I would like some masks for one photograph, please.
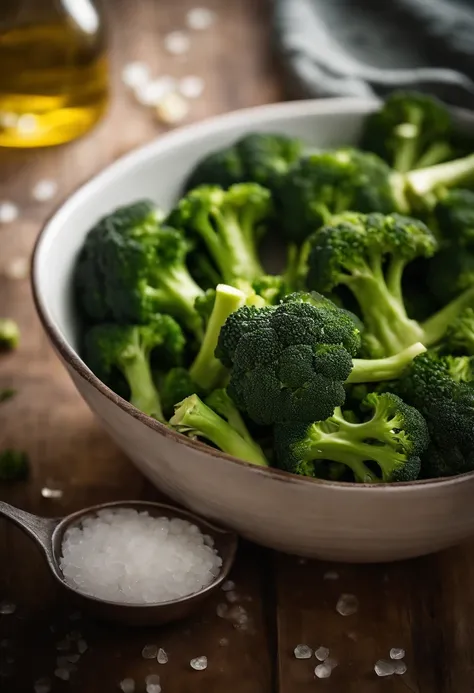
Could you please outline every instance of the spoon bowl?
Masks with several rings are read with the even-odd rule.
[[[38,544],[55,579],[69,595],[79,609],[101,619],[137,626],[159,625],[184,618],[217,590],[228,576],[235,559],[238,543],[237,535],[213,525],[190,512],[165,504],[142,501],[122,501],[107,503],[90,507],[71,514],[63,518],[45,518],[28,513],[0,500],[0,515],[15,524]],[[148,513],[154,517],[178,518],[195,524],[203,534],[209,535],[214,540],[214,547],[222,560],[222,565],[218,576],[208,585],[197,592],[175,600],[156,603],[134,604],[103,600],[79,591],[66,582],[60,566],[64,536],[69,528],[80,525],[85,518],[96,515],[101,511],[110,509],[131,509]]]

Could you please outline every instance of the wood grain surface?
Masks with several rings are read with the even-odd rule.
[[[470,693],[474,690],[474,544],[421,560],[389,566],[330,566],[277,556],[251,546],[243,547],[233,575],[240,603],[250,615],[250,627],[243,632],[216,615],[217,603],[225,601],[222,593],[191,621],[159,629],[131,630],[79,620],[55,589],[40,556],[27,538],[0,521],[0,599],[16,603],[17,609],[13,615],[0,615],[0,690],[4,693],[27,693],[39,677],[51,677],[54,691],[101,693],[116,691],[122,678],[134,677],[137,691],[144,691],[147,674],[160,673],[163,693],[308,693],[319,690],[336,693]],[[29,511],[50,516],[61,515],[98,502],[126,498],[154,498],[158,496],[96,424],[55,357],[41,329],[32,304],[28,279],[11,280],[5,275],[13,260],[29,258],[38,231],[55,206],[78,186],[123,153],[163,133],[152,114],[135,104],[120,83],[122,65],[133,60],[146,60],[157,74],[202,75],[206,81],[205,96],[193,103],[189,121],[247,106],[280,100],[284,97],[270,39],[271,3],[264,0],[208,0],[205,5],[217,11],[218,23],[208,31],[194,34],[190,53],[184,58],[172,58],[163,50],[162,36],[182,26],[185,12],[196,4],[191,0],[108,0],[114,95],[108,115],[96,129],[81,141],[50,151],[0,152],[0,200],[10,200],[21,206],[20,220],[0,227],[0,313],[17,319],[23,332],[20,350],[0,357],[0,387],[15,387],[18,396],[0,407],[0,447],[13,446],[28,451],[33,465],[29,482],[0,490],[0,497]],[[80,631],[89,646],[68,683],[55,677],[57,645],[70,631]],[[292,651],[298,643],[329,647],[338,664],[328,680],[315,678],[316,659],[296,660]],[[378,658],[387,658],[391,647],[405,647],[407,674],[378,679],[373,669]],[[56,179],[60,190],[55,201],[41,204],[32,201],[31,189],[39,179]],[[161,666],[141,658],[141,651],[145,644],[155,644],[169,652],[169,663]],[[358,613],[345,617],[336,612],[336,603],[343,592],[356,595],[359,601]],[[202,672],[191,671],[189,660],[200,655],[208,656],[209,668]],[[64,490],[60,500],[43,499],[40,492],[44,485]],[[328,571],[337,572],[338,579],[326,580]]]

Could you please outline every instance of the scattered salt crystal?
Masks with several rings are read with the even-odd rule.
[[[142,652],[142,657],[145,659],[153,659],[157,658],[158,652],[158,648],[156,645],[150,644],[143,647]]]
[[[190,663],[191,668],[197,671],[201,671],[206,669],[208,664],[208,661],[206,656],[201,656],[191,660]]]
[[[308,659],[312,657],[312,649],[307,645],[303,644],[299,644],[295,647],[294,651],[294,655],[296,659]]]
[[[322,662],[326,660],[329,656],[329,649],[326,647],[321,646],[314,652],[315,656],[318,660]]]
[[[182,78],[179,82],[178,89],[182,96],[189,99],[195,99],[200,97],[203,92],[204,88],[204,80],[197,76],[190,75]]]
[[[217,616],[221,618],[225,618],[227,616],[228,612],[228,608],[227,604],[223,603],[219,603],[221,604],[218,604],[216,610]]]
[[[164,76],[141,85],[136,89],[135,94],[137,101],[141,104],[147,106],[158,106],[164,97],[176,90],[176,80],[170,76]]]
[[[219,641],[219,646],[223,647],[228,646],[229,642],[230,641],[226,638],[221,638]]]
[[[123,693],[134,693],[135,691],[135,683],[134,679],[130,678],[124,678],[119,684],[119,686]]]
[[[21,280],[27,278],[29,274],[29,263],[28,258],[24,257],[17,257],[10,262],[4,270],[4,274],[10,279],[15,280]]]
[[[395,666],[393,662],[389,660],[378,660],[375,665],[374,668],[375,673],[380,677],[390,676],[394,674],[395,670]]]
[[[0,223],[3,224],[11,223],[17,219],[19,215],[19,211],[18,207],[13,203],[8,201],[0,202]]]
[[[168,661],[168,655],[164,649],[163,648],[159,648],[157,656],[157,659],[158,663],[163,665],[167,663]]]
[[[216,16],[212,10],[205,8],[196,7],[189,11],[186,16],[186,24],[190,29],[198,31],[208,29],[215,22]]]
[[[189,110],[189,106],[186,100],[176,93],[170,93],[164,97],[156,107],[156,115],[160,121],[167,125],[174,125],[184,120],[188,114]]]
[[[182,55],[189,51],[190,43],[189,38],[184,32],[178,31],[173,31],[165,36],[164,41],[164,46],[166,51],[171,54],[176,55]]]
[[[223,590],[221,591],[228,592],[234,590],[236,586],[234,582],[232,580],[228,580],[224,582],[221,589]]]
[[[401,661],[396,661],[394,665],[394,673],[397,675],[401,675],[405,674],[407,670],[407,666],[405,662],[400,660]]]
[[[336,609],[339,614],[343,616],[350,616],[354,614],[358,611],[359,602],[356,596],[351,594],[342,594],[337,602]]]
[[[70,678],[70,673],[68,669],[64,668],[59,668],[54,671],[54,675],[58,678],[64,681],[68,681]]]
[[[146,677],[145,682],[147,686],[155,686],[160,685],[160,676],[156,674],[151,674]]]
[[[331,670],[335,669],[338,665],[338,663],[336,659],[329,657],[323,662],[332,669]]]
[[[46,678],[41,678],[37,680],[34,684],[34,689],[35,693],[50,693],[51,689],[52,688],[50,679],[45,677]]]
[[[405,650],[402,648],[391,648],[390,653],[390,658],[393,660],[399,660],[404,658],[405,656]]]
[[[56,644],[56,649],[59,651],[66,651],[70,649],[70,643],[69,639],[63,639]]]
[[[324,663],[317,665],[314,671],[315,674],[317,678],[323,679],[331,677],[332,669],[325,661]]]
[[[135,61],[125,65],[122,71],[122,80],[125,85],[133,89],[135,89],[144,85],[149,81],[150,75],[150,70],[148,65],[143,62]]]
[[[75,664],[79,661],[80,657],[80,654],[71,654],[67,656],[66,659],[69,663]]]
[[[323,578],[324,580],[331,581],[335,581],[339,579],[339,574],[335,571],[328,571],[324,574]]]
[[[15,613],[16,609],[17,609],[16,604],[6,601],[2,601],[0,604],[0,614],[3,615],[10,615],[14,613]]]
[[[66,531],[62,547],[61,566],[65,580],[70,586],[79,591],[109,601],[140,604],[158,603],[183,597],[198,592],[217,578],[222,562],[214,547],[206,544],[204,535],[190,523],[184,520],[152,517],[147,513],[123,508],[118,510],[103,510],[95,516],[89,516],[79,525],[73,526]]]
[[[24,114],[19,117],[16,125],[17,129],[20,134],[28,135],[34,133],[37,127],[37,117],[33,114]]]
[[[62,498],[64,492],[60,489],[47,487],[43,487],[41,490],[41,494],[43,498],[52,499],[58,499]]]
[[[238,594],[234,591],[230,591],[226,593],[226,598],[229,603],[236,603],[238,600]]]
[[[58,186],[56,182],[52,180],[45,179],[38,182],[34,187],[32,191],[32,195],[35,200],[39,202],[44,202],[49,200],[53,198],[57,192]]]
[[[146,687],[146,693],[161,693],[161,686],[158,684],[148,684]]]
[[[88,649],[88,645],[86,641],[82,639],[80,639],[77,644],[77,647],[79,654],[84,654]]]

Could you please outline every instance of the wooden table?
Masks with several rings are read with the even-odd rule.
[[[50,675],[54,691],[101,693],[118,690],[118,681],[131,676],[137,683],[136,691],[143,691],[145,676],[152,672],[161,674],[163,693],[308,693],[319,690],[337,693],[404,693],[472,693],[474,689],[474,556],[472,544],[407,564],[363,567],[331,566],[275,555],[251,546],[243,547],[233,576],[240,602],[250,615],[250,628],[241,632],[216,615],[217,603],[225,601],[223,593],[191,621],[161,629],[131,630],[75,620],[70,606],[60,598],[37,551],[17,530],[0,522],[0,597],[18,605],[13,615],[0,615],[0,690],[4,693],[32,692],[35,679]],[[0,273],[15,259],[29,257],[38,230],[58,200],[41,205],[31,200],[31,189],[36,181],[49,177],[59,182],[59,198],[64,199],[80,184],[122,154],[162,132],[151,114],[135,104],[121,85],[120,72],[126,62],[145,59],[157,73],[202,75],[206,81],[205,97],[193,104],[190,120],[283,98],[269,41],[270,8],[267,0],[206,0],[206,5],[218,11],[218,23],[210,31],[194,35],[189,56],[177,59],[165,54],[160,38],[181,25],[186,10],[195,4],[190,0],[109,0],[114,96],[109,115],[94,132],[81,141],[50,151],[0,153],[0,199],[9,199],[21,205],[20,221],[0,228]],[[29,482],[0,490],[0,497],[33,512],[58,516],[90,504],[115,499],[156,497],[156,493],[101,430],[73,388],[45,338],[33,309],[28,280],[0,279],[0,312],[19,320],[23,341],[18,352],[0,358],[0,387],[14,387],[19,393],[10,403],[0,406],[0,446],[22,447],[31,456],[32,472]],[[58,641],[77,629],[89,645],[69,683],[54,677]],[[327,646],[339,663],[329,679],[319,680],[313,675],[316,659],[296,661],[292,651],[298,643]],[[373,670],[376,660],[387,657],[391,647],[405,647],[408,670],[405,675],[378,679]],[[356,594],[360,603],[359,612],[347,618],[337,614],[335,606],[341,593]],[[145,644],[156,644],[169,652],[169,663],[161,666],[142,659],[141,651]],[[206,654],[210,663],[206,671],[196,672],[189,667],[190,658]],[[43,499],[41,489],[46,486],[63,489],[62,499]],[[337,571],[338,580],[327,580],[327,571]]]

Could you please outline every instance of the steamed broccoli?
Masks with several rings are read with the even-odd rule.
[[[76,265],[75,286],[78,301],[88,319],[94,322],[102,322],[112,320],[122,323],[146,323],[156,312],[169,313],[175,317],[199,337],[201,333],[201,321],[194,309],[195,299],[204,293],[191,277],[186,266],[186,256],[189,246],[187,241],[178,231],[160,225],[158,213],[151,203],[139,202],[127,207],[122,207],[104,218],[89,232]]]
[[[20,339],[20,331],[16,322],[8,318],[0,318],[0,350],[12,350],[18,347]]]
[[[183,333],[174,319],[166,315],[155,315],[147,325],[134,325],[102,324],[91,327],[85,336],[85,361],[94,373],[106,384],[113,388],[117,372],[124,377],[130,391],[130,402],[144,413],[161,421],[165,421],[159,394],[154,384],[150,362],[152,352],[158,349],[170,360],[179,361],[185,345]]]
[[[220,415],[194,394],[177,405],[174,416],[170,419],[170,425],[180,432],[193,437],[199,437],[209,441],[224,452],[247,462],[261,466],[268,466],[268,462],[259,446],[252,440],[247,432],[242,436],[242,425],[238,422],[238,430],[232,425],[231,421],[235,421],[234,416],[226,408],[229,418]]]
[[[391,93],[380,110],[368,117],[362,140],[362,147],[375,153],[385,160],[398,172],[405,173],[411,170],[437,164],[450,158],[453,152],[453,148],[450,142],[452,131],[451,117],[446,106],[435,97],[415,92],[400,91]]]
[[[253,421],[262,425],[289,422],[322,420],[331,416],[335,408],[342,405],[345,399],[344,382],[375,382],[396,378],[424,347],[419,343],[390,358],[374,360],[354,359],[360,347],[359,331],[350,314],[324,302],[307,301],[299,295],[288,298],[280,306],[259,308],[244,306],[230,316],[221,331],[215,355],[230,369],[229,394],[240,409],[246,412]]]
[[[311,423],[285,424],[275,427],[275,444],[279,466],[284,470],[299,474],[315,476],[315,461],[326,460],[343,464],[350,468],[356,481],[369,483],[380,482],[410,481],[418,478],[420,470],[420,456],[426,449],[429,443],[429,436],[426,423],[420,413],[414,408],[406,404],[397,396],[390,393],[381,394],[371,393],[364,399],[363,406],[372,412],[372,418],[361,423],[351,423],[338,406],[327,420]],[[367,463],[375,463],[380,471],[375,472]]]
[[[227,188],[236,183],[255,182],[270,188],[276,179],[287,171],[290,166],[299,159],[302,149],[302,144],[299,140],[282,135],[257,133],[244,136],[234,144],[209,155],[198,163],[186,183],[186,191],[201,185],[217,185]]]
[[[271,196],[269,191],[256,184],[250,183],[231,186],[228,191],[216,186],[203,186],[190,191],[178,204],[168,217],[168,222],[192,236],[196,236],[206,247],[225,282],[231,284],[237,278],[252,281],[264,273],[258,255],[258,245],[266,222],[269,218],[272,207]]]
[[[0,452],[0,482],[10,482],[23,480],[29,475],[29,459],[27,454],[22,451],[11,449],[5,449]]]

